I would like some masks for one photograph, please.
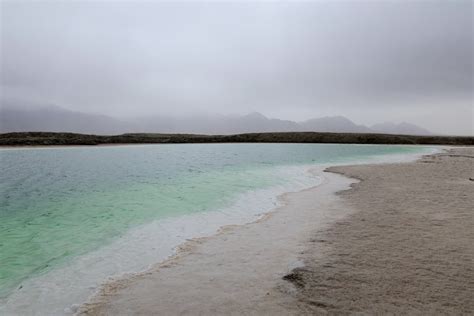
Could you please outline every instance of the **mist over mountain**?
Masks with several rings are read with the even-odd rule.
[[[372,123],[394,122],[396,126],[376,126],[376,130],[410,134],[414,129],[399,122],[415,123],[434,132],[455,135],[474,135],[473,88],[474,84],[473,1],[413,0],[409,1],[1,1],[0,20],[0,97],[56,104],[81,113],[95,113],[122,118],[124,122],[95,116],[95,125],[84,124],[88,119],[78,114],[62,114],[64,121],[40,123],[36,120],[25,120],[25,128],[69,129],[105,133],[120,131],[184,131],[212,133],[279,130],[372,131]],[[342,115],[357,123],[348,122],[340,117],[326,118],[333,115]],[[262,118],[253,111],[283,120]],[[250,114],[238,117],[231,113]],[[185,118],[197,113],[198,117]]]
[[[361,133],[371,133],[374,131],[369,128],[363,125],[358,125],[346,118],[342,116],[334,116],[332,117],[327,117],[312,119],[302,122],[299,124],[303,131],[333,132]]]
[[[241,116],[209,116],[181,118],[158,116],[152,116],[125,120],[121,120],[104,115],[90,114],[68,110],[54,105],[38,106],[26,106],[20,103],[10,101],[3,103],[0,109],[0,132],[46,131],[51,132],[69,132],[95,134],[110,134],[133,133],[183,133],[206,134],[231,134],[261,132],[279,132],[302,131],[329,132],[368,133],[406,134],[419,135],[431,135],[430,131],[409,123],[387,123],[377,124],[370,127],[356,124],[347,118],[340,116],[325,117],[311,119],[301,122],[268,118],[260,113],[255,112]]]
[[[54,105],[44,105],[28,104],[18,101],[3,101],[0,110],[0,132],[42,131],[59,132],[72,132],[102,134],[116,134],[131,131],[129,123],[104,115],[98,115],[90,114],[68,110]]]
[[[376,132],[384,133],[389,134],[399,134],[420,135],[432,135],[432,133],[426,129],[423,128],[416,125],[404,122],[397,124],[390,122],[383,122],[385,123],[376,124],[371,126],[371,129]]]

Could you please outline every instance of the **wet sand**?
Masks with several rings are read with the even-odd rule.
[[[472,293],[474,288],[474,180],[474,149],[457,149],[450,153],[426,157],[414,163],[341,167],[332,167],[321,186],[300,192],[283,195],[285,205],[256,223],[240,226],[225,227],[217,236],[190,241],[172,258],[148,272],[109,283],[98,295],[80,309],[80,314],[91,315],[275,315],[381,313],[404,314],[465,314],[474,312]]]
[[[321,247],[310,248],[304,257],[306,267],[294,270],[287,278],[298,288],[297,307],[307,313],[353,314],[359,312],[371,314],[417,314],[421,315],[456,314],[474,314],[474,180],[474,153],[474,148],[453,150],[448,153],[425,157],[416,163],[369,166],[333,167],[328,170],[362,180],[351,189],[338,194],[355,212],[329,228],[315,234],[315,240],[325,245],[323,256],[319,253]]]

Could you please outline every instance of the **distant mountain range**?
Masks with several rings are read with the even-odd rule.
[[[205,134],[232,134],[258,132],[275,132],[304,131],[329,132],[368,133],[406,134],[413,135],[433,135],[430,131],[409,123],[384,123],[371,126],[358,125],[343,116],[326,117],[311,119],[301,122],[268,118],[257,112],[242,116],[223,116],[192,118],[151,117],[123,120],[116,119],[105,115],[98,115],[72,111],[56,106],[27,106],[13,102],[3,102],[0,111],[0,132],[46,131],[51,132],[69,132],[108,135],[126,133],[182,133]]]

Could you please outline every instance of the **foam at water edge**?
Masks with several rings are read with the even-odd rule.
[[[352,162],[349,164],[363,164],[372,163],[376,164],[393,163],[400,163],[413,162],[425,155],[431,155],[439,153],[443,151],[447,147],[443,146],[432,146],[428,147],[421,147],[422,151],[413,153],[394,154],[386,155],[374,155],[374,156]]]
[[[85,302],[89,296],[95,292],[100,284],[115,276],[147,270],[152,265],[162,261],[174,253],[175,248],[189,239],[214,235],[220,227],[233,224],[239,225],[255,221],[265,213],[279,206],[278,196],[286,192],[299,191],[319,184],[321,179],[308,172],[309,166],[275,167],[275,171],[288,180],[286,184],[244,193],[230,206],[224,209],[159,220],[132,229],[110,244],[97,250],[74,259],[68,266],[60,267],[45,274],[23,282],[22,288],[17,290],[8,297],[0,310],[1,314],[20,314],[24,315],[35,314],[61,315],[73,313],[77,309],[77,304]]]

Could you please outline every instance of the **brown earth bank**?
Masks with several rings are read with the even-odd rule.
[[[451,149],[448,153],[427,156],[415,163],[382,165],[365,165],[342,167],[330,167],[329,171],[361,180],[349,190],[338,193],[346,205],[354,210],[352,214],[314,235],[313,246],[308,248],[304,255],[305,266],[294,270],[283,278],[297,287],[295,307],[302,314],[398,314],[432,315],[437,314],[474,314],[474,148]]]
[[[155,144],[178,143],[241,143],[245,142],[266,143],[332,143],[365,144],[416,144],[439,145],[474,145],[474,137],[464,136],[429,136],[353,133],[335,133],[301,132],[259,133],[253,133],[230,135],[212,135],[178,134],[137,133],[117,135],[92,135],[72,133],[32,132],[0,133],[0,146],[50,146],[83,145],[126,144]]]

